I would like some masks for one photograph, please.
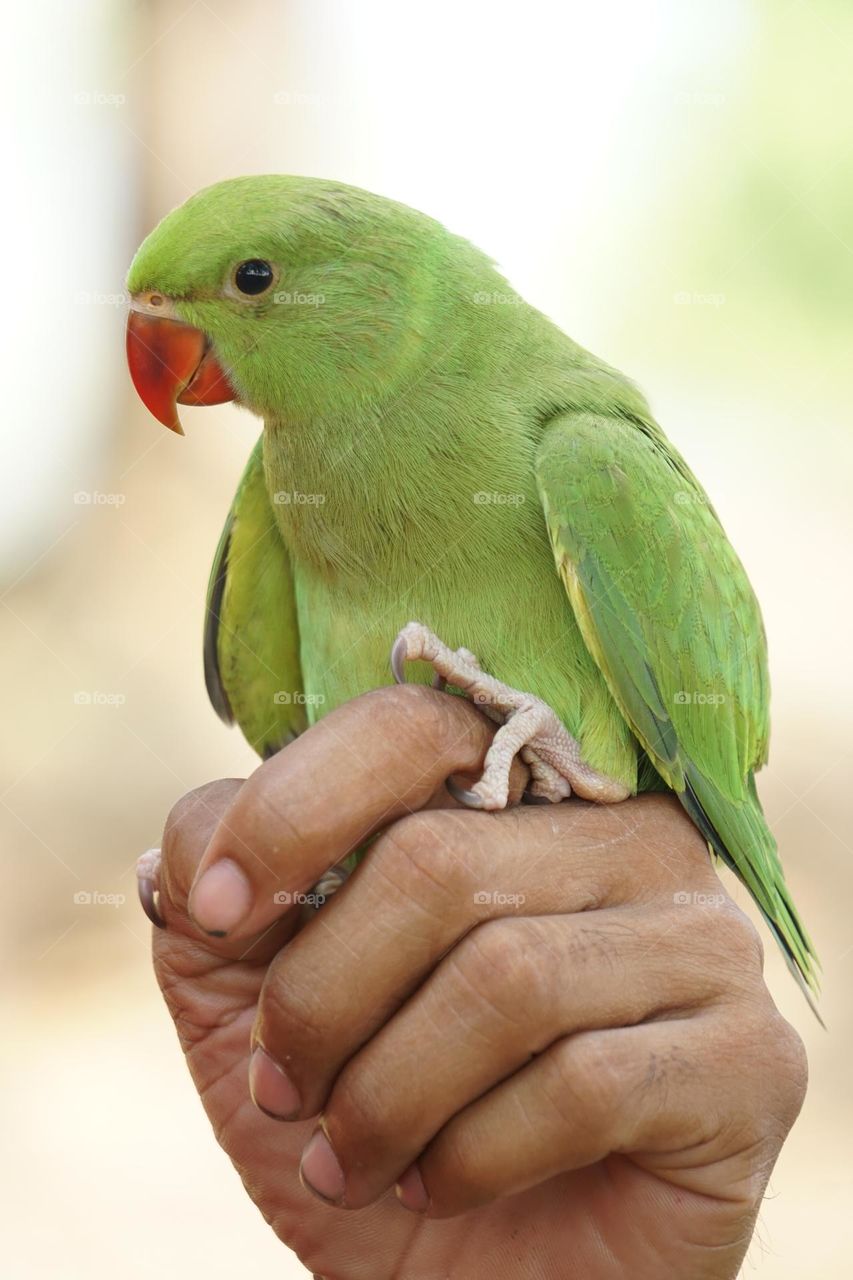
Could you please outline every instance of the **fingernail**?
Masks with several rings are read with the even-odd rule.
[[[193,920],[207,933],[219,937],[224,936],[247,916],[252,906],[252,891],[250,883],[241,868],[229,858],[222,858],[204,872],[191,889],[188,904],[188,910]]]
[[[306,1188],[328,1203],[339,1204],[343,1201],[345,1190],[345,1180],[341,1167],[327,1138],[322,1129],[317,1129],[303,1151],[299,1172],[301,1181]]]
[[[249,1075],[250,1094],[255,1105],[265,1113],[275,1119],[288,1120],[296,1118],[301,1108],[301,1100],[297,1090],[283,1069],[262,1047],[258,1046],[254,1051],[250,1060]]]
[[[413,1164],[405,1171],[396,1184],[395,1191],[398,1199],[404,1208],[417,1213],[426,1213],[430,1206],[430,1200],[417,1165]]]

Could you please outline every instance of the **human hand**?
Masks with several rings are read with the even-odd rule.
[[[168,928],[153,931],[156,972],[213,1128],[266,1219],[309,1268],[331,1280],[632,1279],[723,1280],[737,1273],[773,1163],[802,1102],[807,1071],[801,1041],[776,1010],[761,977],[761,948],[754,929],[721,889],[701,839],[672,797],[650,795],[605,808],[578,803],[483,813],[453,809],[442,784],[448,773],[476,776],[494,728],[464,700],[409,685],[368,694],[332,713],[244,782],[223,780],[188,795],[172,811],[164,837],[160,903]],[[356,873],[306,925],[275,896],[301,894],[370,833],[384,828]],[[347,1209],[326,1204],[299,1184],[300,1156],[304,1180]],[[219,864],[219,871],[199,889],[196,874]],[[208,937],[198,925],[227,928],[225,937]],[[251,1070],[256,1106],[249,1092],[250,1037],[256,1045]],[[272,1120],[260,1107],[292,1118]]]

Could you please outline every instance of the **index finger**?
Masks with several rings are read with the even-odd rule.
[[[257,933],[279,916],[286,905],[311,888],[327,869],[357,849],[370,836],[399,817],[425,807],[450,774],[477,774],[496,728],[464,699],[413,684],[372,691],[336,709],[284,750],[263,764],[246,782],[219,823],[202,858],[189,896],[189,913],[202,930],[215,936],[241,937]]]

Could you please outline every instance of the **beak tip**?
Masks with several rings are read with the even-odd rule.
[[[234,399],[234,391],[227,376],[210,350],[204,334],[197,329],[171,317],[154,316],[132,309],[128,317],[126,342],[128,366],[133,384],[142,401],[157,420],[178,435],[184,434],[177,412],[177,404],[207,405],[222,403]]]
[[[127,360],[132,384],[148,411],[163,425],[180,436],[184,434],[177,412],[177,397],[192,379],[203,358],[205,346],[204,335],[196,329],[166,317],[153,317],[131,309],[128,317],[126,339]]]

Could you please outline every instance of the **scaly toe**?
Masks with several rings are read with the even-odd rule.
[[[482,670],[480,662],[477,656],[470,650],[461,646],[455,651],[457,658],[478,670]]]
[[[329,869],[313,887],[312,894],[318,900],[316,904],[318,908],[325,904],[342,886],[350,876],[350,870],[338,863]]]
[[[393,676],[397,684],[403,684],[407,683],[403,664],[408,660],[408,645],[405,636],[401,633],[395,641],[390,653],[390,664]],[[437,672],[432,680],[432,687],[440,691],[446,689],[446,679]]]

